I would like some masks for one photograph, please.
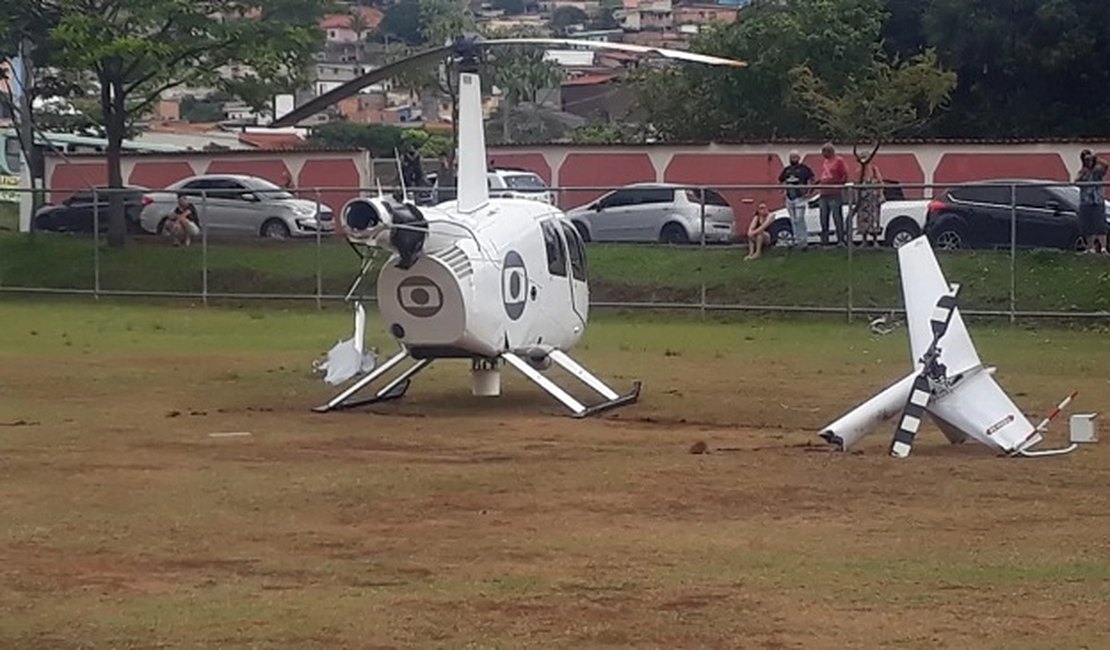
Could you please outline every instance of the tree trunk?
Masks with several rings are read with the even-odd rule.
[[[108,246],[119,248],[124,246],[126,241],[126,225],[123,196],[120,190],[123,186],[121,163],[122,144],[126,128],[126,118],[124,98],[122,91],[122,84],[114,81],[110,82],[101,81],[101,102],[104,113],[107,139],[106,155],[109,194],[108,227]]]
[[[37,187],[36,160],[34,141],[33,104],[32,90],[35,86],[34,77],[35,72],[33,58],[34,42],[25,35],[20,42],[21,78],[22,83],[19,106],[15,107],[18,117],[19,139],[30,184],[31,195],[30,206],[31,224],[30,231],[33,237],[35,230],[33,220],[33,216],[44,201],[40,193],[35,191]],[[22,210],[24,205],[21,200],[20,205]]]

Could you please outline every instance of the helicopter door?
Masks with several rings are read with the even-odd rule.
[[[548,278],[544,291],[547,297],[543,302],[545,313],[548,319],[557,326],[558,330],[571,337],[575,329],[581,327],[583,323],[574,301],[573,282],[566,243],[555,221],[547,221],[541,224],[548,265]]]
[[[566,240],[571,273],[571,284],[572,300],[577,314],[584,324],[588,311],[589,300],[585,246],[577,229],[569,223],[561,222],[563,234]]]

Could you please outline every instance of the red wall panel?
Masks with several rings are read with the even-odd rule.
[[[173,183],[193,175],[192,167],[184,161],[155,161],[143,162],[136,162],[127,183],[154,189],[161,189]]]
[[[354,161],[349,159],[308,159],[302,168],[297,181],[298,195],[306,200],[316,200],[315,188],[321,188],[318,199],[330,206],[337,215],[347,201],[357,196],[360,182],[359,171]]]
[[[935,182],[942,185],[946,184],[985,180],[1009,178],[1057,180],[1067,181],[1069,176],[1061,155],[1053,153],[960,153],[943,155],[934,175]]]
[[[655,182],[656,172],[647,153],[622,153],[618,154],[598,153],[573,153],[567,155],[559,174],[561,187],[614,188],[637,182]],[[575,190],[561,192],[558,205],[564,209],[576,207],[586,203],[605,193],[606,189],[589,190]]]

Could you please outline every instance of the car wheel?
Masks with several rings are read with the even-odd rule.
[[[1087,249],[1087,242],[1085,237],[1081,234],[1075,236],[1072,241],[1073,241],[1073,249],[1078,252],[1085,252]]]
[[[936,247],[942,250],[959,250],[966,247],[966,243],[963,236],[959,230],[953,226],[945,226],[937,231],[934,237]]]
[[[285,239],[291,236],[290,230],[286,223],[278,219],[269,219],[262,225],[261,232],[261,236],[265,238],[280,239]]]
[[[772,246],[785,248],[794,245],[794,238],[792,226],[787,220],[778,220],[770,226],[769,234]]]
[[[584,243],[589,243],[591,240],[587,227],[582,223],[577,221],[572,223],[580,235],[580,237]]]
[[[660,242],[667,244],[689,244],[689,239],[687,232],[681,225],[674,223],[668,223],[662,228],[660,236]]]
[[[169,218],[162,218],[158,223],[156,230],[156,235],[165,235],[165,227]]]
[[[896,249],[908,243],[920,235],[920,229],[917,224],[910,220],[903,219],[893,222],[887,229],[886,238],[886,244],[891,247]]]

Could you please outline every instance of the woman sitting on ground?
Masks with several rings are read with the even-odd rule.
[[[174,246],[179,246],[183,243],[188,247],[191,243],[191,238],[200,235],[199,222],[196,209],[185,194],[179,194],[177,205],[171,214],[167,216],[165,230],[174,240]]]
[[[744,259],[750,260],[759,258],[764,247],[770,245],[770,234],[766,231],[770,228],[771,221],[769,212],[765,202],[760,202],[750,223],[747,234],[749,253]]]

